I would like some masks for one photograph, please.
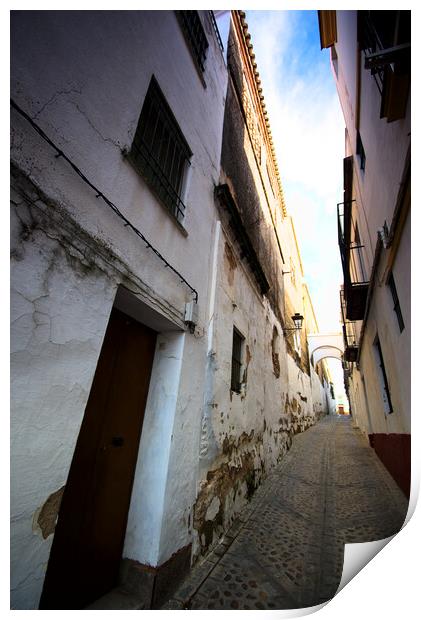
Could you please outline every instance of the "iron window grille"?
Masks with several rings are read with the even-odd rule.
[[[180,10],[178,13],[180,22],[193,56],[203,74],[205,70],[205,64],[207,52],[209,45],[199,15],[198,11],[192,11]]]
[[[186,169],[189,164],[192,153],[168,104],[154,76],[152,76],[139,119],[130,153],[130,157],[137,170],[142,174],[157,196],[173,216],[179,221],[183,220],[185,213],[185,206],[180,197]]]
[[[387,283],[390,289],[394,305],[394,311],[396,315],[401,334],[405,327],[403,319],[399,300],[394,279],[392,272],[388,279]]]
[[[241,389],[241,377],[242,359],[242,355],[244,339],[238,330],[234,326],[233,333],[232,360],[231,371],[231,390],[235,392],[240,393]]]
[[[224,48],[220,34],[215,17],[214,11],[210,10],[209,12],[211,19],[220,50],[223,54]]]

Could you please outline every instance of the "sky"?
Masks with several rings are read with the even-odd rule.
[[[320,332],[341,332],[340,318],[339,290],[343,280],[337,237],[336,204],[342,200],[344,143],[345,126],[330,66],[330,51],[320,49],[317,11],[247,11],[246,16],[269,117],[287,210],[293,218],[303,265],[305,279],[308,284]],[[330,360],[329,364],[338,396],[344,392],[340,361]]]

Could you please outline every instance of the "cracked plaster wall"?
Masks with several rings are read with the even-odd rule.
[[[226,72],[223,59],[208,17],[204,21],[209,40],[206,89],[199,79],[174,11],[59,12],[35,11],[12,14],[12,95],[99,189],[104,192],[194,287],[206,295],[206,286],[202,286],[210,253],[209,234],[214,215],[213,186],[218,182]],[[163,272],[157,258],[143,251],[143,244],[136,235],[128,232],[121,221],[68,166],[16,113],[12,111],[12,159],[52,199],[63,205],[86,231],[102,240],[135,271],[142,263],[142,274],[150,287],[177,308],[191,298],[189,289],[177,286],[173,286],[174,274]],[[123,154],[130,149],[144,99],[152,74],[156,77],[193,153],[183,200],[186,205],[186,215],[182,225],[189,236],[185,237]],[[199,304],[199,318],[203,321],[205,304]],[[50,54],[53,42],[55,53]]]
[[[350,380],[354,400],[356,400],[357,385],[359,387],[359,399],[363,401],[364,390],[360,374],[364,376],[369,408],[368,412],[365,404],[358,406],[358,413],[362,430],[367,433],[383,433],[398,434],[411,432],[410,380],[411,374],[410,284],[410,270],[406,269],[410,262],[410,237],[411,221],[408,215],[403,231],[393,270],[396,287],[400,286],[398,294],[405,326],[404,330],[400,332],[394,308],[393,299],[388,286],[384,284],[375,288],[371,302],[370,319],[367,323],[360,356],[360,373],[354,368]],[[385,415],[378,364],[373,345],[377,335],[380,341],[392,404],[395,415]],[[379,263],[378,274],[385,273],[387,257],[383,255]]]
[[[229,187],[243,224],[270,285],[267,296],[262,296],[250,268],[234,240],[229,220],[223,206],[218,204],[222,232],[218,244],[215,304],[212,313],[212,336],[208,351],[205,401],[201,427],[198,491],[193,513],[193,557],[198,557],[212,547],[252,495],[262,479],[276,464],[290,447],[293,434],[305,430],[327,411],[323,389],[317,376],[310,368],[306,355],[307,345],[303,334],[301,359],[294,355],[288,340],[283,335],[283,323],[289,328],[288,313],[304,312],[303,285],[299,254],[290,218],[282,216],[279,192],[273,193],[267,165],[271,157],[263,137],[266,131],[256,105],[248,69],[241,43],[231,27],[228,51],[229,80],[225,112],[220,183],[226,183]],[[233,326],[243,335],[243,384],[239,394],[231,390],[231,375]],[[290,256],[297,267],[295,284],[281,273],[289,268]],[[274,326],[278,335],[274,359]]]
[[[186,335],[173,412],[174,428],[167,428],[168,468],[159,479],[164,491],[160,530],[152,555],[138,548],[135,560],[162,563],[191,539],[191,511],[196,491],[196,473],[206,356],[205,334],[212,242],[210,233],[215,221],[213,189],[218,180],[226,77],[226,68],[207,11],[202,13],[209,42],[205,89],[193,64],[189,50],[173,11],[128,11],[102,12],[33,11],[12,13],[12,96],[86,175],[154,245],[199,292],[199,321],[194,335]],[[54,526],[55,493],[64,486],[111,307],[118,285],[122,284],[174,324],[174,330],[183,329],[184,306],[192,294],[122,222],[16,112],[12,110],[12,159],[16,190],[12,199],[13,257],[12,286],[12,408],[12,604],[18,608],[34,608],[38,603],[53,535],[42,536]],[[193,153],[183,200],[186,205],[183,234],[124,155],[130,147],[151,75],[155,75]]]
[[[11,517],[12,521],[11,570],[12,607],[29,608],[35,605],[41,590],[52,539],[54,517],[50,514],[47,537],[40,527],[39,518],[34,520],[34,515],[38,510],[38,517],[50,496],[63,487],[65,483],[116,288],[117,283],[97,269],[89,270],[54,238],[58,230],[38,228],[26,203],[21,200],[11,211],[12,249],[11,284],[11,408],[13,412],[11,420]],[[14,193],[14,200],[19,202],[19,197]]]

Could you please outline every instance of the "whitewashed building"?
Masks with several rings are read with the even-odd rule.
[[[317,330],[317,325],[304,279],[299,251],[291,219],[286,209],[261,82],[244,11],[232,11],[227,58],[228,82],[223,135],[220,182],[215,191],[217,211],[214,233],[214,263],[212,303],[209,310],[207,391],[203,416],[199,466],[198,497],[194,507],[194,523],[197,534],[193,542],[193,556],[199,555],[215,543],[253,493],[262,479],[289,449],[294,433],[303,431],[329,411],[329,381],[327,368],[323,361],[319,376],[310,362],[306,334]],[[292,318],[297,314],[304,317],[302,331],[295,330]]]
[[[291,235],[267,120],[255,72],[247,74],[250,106],[248,123],[232,124],[232,59],[254,71],[243,13],[233,11],[231,39],[238,48],[229,60],[212,11],[33,11],[12,12],[11,59],[12,188],[11,193],[11,362],[12,366],[11,471],[11,584],[13,608],[83,608],[124,581],[143,597],[146,607],[158,606],[195,560],[215,544],[266,474],[287,451],[294,433],[305,429],[328,410],[326,369],[319,377],[308,361],[304,329],[300,340],[293,330],[287,298],[295,313],[307,314],[300,290],[288,297],[283,252]],[[254,208],[263,225],[251,227],[237,210],[239,160],[248,160]],[[259,139],[262,159],[256,164],[255,155]]]
[[[125,504],[125,513],[102,525],[104,539],[117,539],[119,548],[90,564],[88,542],[84,539],[65,561],[71,573],[96,572],[102,563],[106,587],[113,584],[121,555],[156,568],[190,543],[192,525],[189,516],[196,492],[197,449],[199,439],[206,355],[204,337],[210,293],[209,276],[213,247],[214,187],[218,180],[227,73],[211,14],[163,12],[47,12],[12,13],[12,98],[18,107],[12,107],[12,485],[12,605],[23,608],[37,606],[43,586],[60,496],[66,483],[91,393],[93,415],[108,417],[99,430],[86,429],[86,440],[98,452],[96,463],[81,461],[82,474],[74,480],[76,498],[69,500],[70,523],[57,550],[57,567],[51,574],[51,586],[45,590],[45,605],[81,605],[104,591],[99,579],[89,595],[68,583],[65,573],[57,584],[60,561],[80,535],[71,528],[85,529],[87,538],[94,536],[87,525],[73,522],[75,510],[100,510],[87,501],[97,484],[110,485],[109,502]],[[107,407],[100,392],[92,397],[100,356],[113,356],[118,347],[113,341],[113,328],[117,344],[132,338],[126,316],[142,324],[138,337],[139,358],[128,346],[119,352],[123,376],[115,376],[111,368],[104,369],[98,390],[116,390],[119,402]],[[115,480],[104,481],[111,458],[122,459],[130,433],[135,436],[130,462],[120,464],[129,488],[134,476],[133,493],[126,489],[126,498],[113,497]],[[124,398],[134,399],[133,405],[144,417],[141,429],[119,424]],[[101,482],[86,479],[88,467],[94,468]],[[191,331],[186,329],[185,310],[193,312]],[[201,38],[196,49],[191,38],[194,28]],[[40,134],[22,113],[27,114],[46,135]],[[110,338],[110,351],[104,350],[106,332]],[[111,508],[103,503],[101,510],[111,516]],[[60,521],[64,521],[66,506],[63,502]],[[121,519],[120,532],[115,529],[115,519]],[[133,392],[143,380],[143,391]]]
[[[410,384],[411,336],[410,242],[411,118],[410,86],[411,18],[410,11],[319,11],[319,23],[322,48],[330,47],[332,68],[346,125],[343,202],[338,206],[339,242],[344,274],[344,283],[341,293],[344,329],[345,360],[345,377],[353,416],[369,442],[407,496],[410,491],[411,388]]]

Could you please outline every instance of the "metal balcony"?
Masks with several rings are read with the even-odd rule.
[[[365,57],[364,68],[370,70],[381,96],[380,118],[387,118],[388,122],[404,118],[406,113],[406,106],[409,94],[411,54],[410,31],[411,25],[410,11],[358,11],[358,38],[360,47]]]
[[[350,321],[346,319],[346,305],[344,293],[344,289],[341,287],[340,296],[340,301],[342,317],[342,323],[344,346],[344,358],[345,362],[356,362],[358,357],[359,347],[359,340],[357,331],[355,321]]]
[[[344,319],[351,321],[362,320],[364,317],[369,283],[365,271],[362,254],[363,245],[355,237],[355,230],[353,239],[351,242],[351,229],[353,225],[351,214],[353,200],[337,204],[338,224],[338,241],[340,250],[344,279],[344,288],[343,292],[344,296],[345,310]]]

